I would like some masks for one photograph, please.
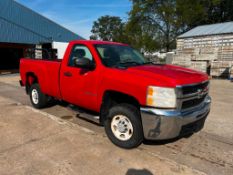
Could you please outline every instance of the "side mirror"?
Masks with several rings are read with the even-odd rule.
[[[73,59],[74,61],[75,68],[76,67],[88,69],[93,69],[94,67],[94,65],[92,61],[91,61],[87,58],[75,58]]]

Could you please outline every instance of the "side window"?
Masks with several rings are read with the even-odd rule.
[[[90,51],[86,46],[82,45],[77,45],[73,47],[72,52],[70,55],[69,62],[68,66],[74,66],[74,59],[76,58],[83,59],[81,58],[86,58],[92,61],[93,61],[93,59],[92,55]]]

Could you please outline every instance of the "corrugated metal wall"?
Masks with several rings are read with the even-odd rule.
[[[31,44],[36,44],[42,42],[50,42],[54,41],[61,42],[68,42],[71,40],[79,39],[83,39],[83,38],[70,31],[48,19],[31,10],[12,0],[0,0],[0,42],[26,43]]]
[[[49,40],[45,37],[39,35],[26,29],[8,22],[0,17],[0,42],[9,43],[23,43],[32,44],[41,43],[45,43],[52,42]]]

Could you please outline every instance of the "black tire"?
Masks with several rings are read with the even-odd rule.
[[[41,92],[39,84],[32,84],[30,88],[29,94],[30,96],[31,103],[34,108],[40,109],[46,107],[48,104],[49,100],[47,96]],[[33,99],[32,94],[34,90],[35,93],[35,90],[38,94],[38,101],[36,104],[35,101]]]
[[[114,107],[110,108],[108,115],[104,123],[105,129],[105,131],[108,137],[111,141],[114,144],[122,148],[129,149],[134,148],[140,145],[144,139],[142,125],[141,120],[140,113],[138,109],[132,105],[128,104],[119,104],[121,105],[112,106]],[[118,116],[116,115],[122,115],[126,117],[131,122],[133,129],[132,136],[127,140],[121,140],[116,137],[113,132],[111,128],[111,124],[114,117],[114,116]]]

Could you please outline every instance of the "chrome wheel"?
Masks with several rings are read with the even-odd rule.
[[[38,104],[39,102],[39,95],[37,90],[35,89],[33,89],[32,92],[31,97],[32,95],[32,100],[34,104]]]
[[[130,139],[132,137],[133,133],[133,127],[131,122],[126,116],[122,115],[117,115],[115,116],[114,116],[111,122],[111,128],[112,132],[116,138],[122,141],[126,141]]]

